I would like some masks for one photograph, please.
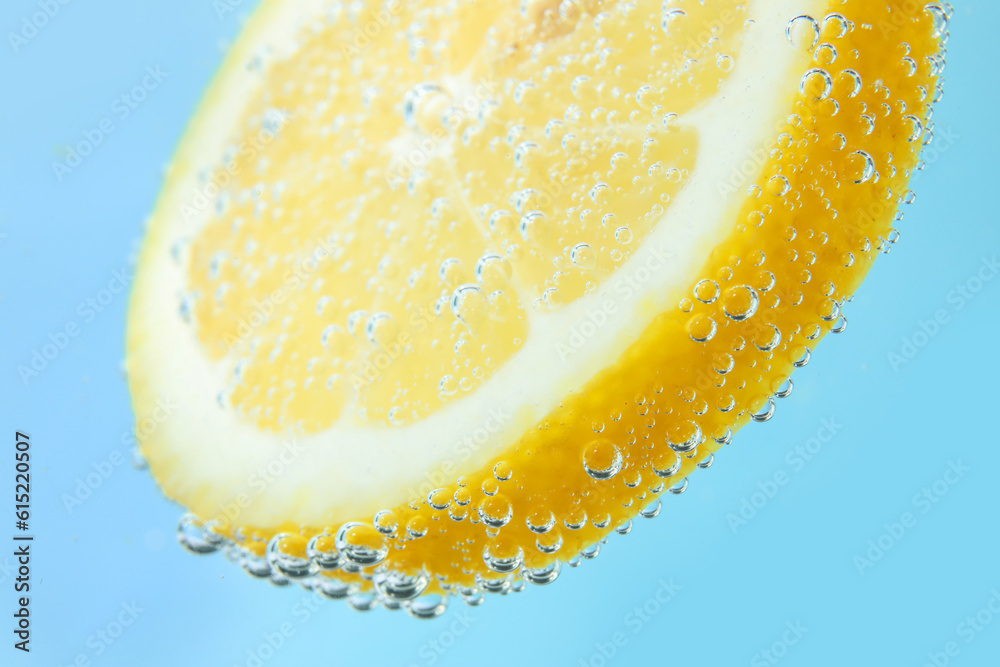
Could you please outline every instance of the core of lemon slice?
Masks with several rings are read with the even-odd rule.
[[[154,429],[140,430],[142,451],[164,492],[194,513],[182,523],[182,539],[203,552],[227,544],[253,574],[304,581],[328,594],[435,615],[445,593],[479,596],[555,579],[560,563],[595,554],[601,538],[659,510],[660,495],[686,489],[687,477],[750,420],[766,421],[821,337],[846,325],[842,310],[879,253],[889,250],[923,142],[931,136],[931,103],[938,95],[950,6],[906,0],[690,0],[360,3],[266,1],[252,16],[207,95],[170,168],[143,248],[129,318],[128,367],[136,414],[142,418],[166,398],[181,406]]]

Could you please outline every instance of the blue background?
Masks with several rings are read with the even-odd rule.
[[[33,0],[6,0],[0,13],[3,103],[0,107],[0,464],[3,526],[8,526],[14,429],[29,431],[33,444],[33,651],[28,657],[12,649],[13,561],[0,546],[0,664],[69,665],[81,654],[94,665],[247,665],[248,655],[285,624],[294,631],[263,665],[323,664],[430,665],[602,665],[601,645],[624,639],[606,664],[770,665],[801,665],[884,664],[921,666],[953,640],[960,653],[937,660],[970,667],[999,664],[1000,615],[976,631],[958,627],[1000,591],[996,429],[1000,279],[989,280],[960,310],[952,292],[1000,250],[996,219],[996,74],[990,70],[1000,13],[995,2],[956,2],[944,101],[935,110],[938,138],[901,227],[902,241],[876,267],[851,306],[849,332],[826,340],[770,423],[748,427],[680,497],[667,497],[662,515],[605,544],[600,557],[564,574],[557,583],[469,608],[455,600],[444,619],[421,623],[400,612],[357,613],[341,602],[322,602],[306,615],[308,595],[297,587],[278,589],[248,577],[222,556],[194,557],[177,546],[173,531],[182,510],[161,496],[148,474],[111,461],[126,448],[132,415],[121,368],[127,298],[121,293],[92,318],[79,306],[112,284],[113,272],[127,266],[159,189],[163,169],[250,2],[219,19],[210,0],[177,0],[168,3],[70,2],[16,54],[5,35],[37,8]],[[116,128],[82,164],[59,183],[50,163],[106,117]],[[16,370],[71,321],[81,330],[40,375],[23,383]],[[168,76],[125,120],[111,110],[115,100],[158,64]],[[958,460],[969,469],[929,509],[912,500]],[[87,500],[69,512],[61,499],[106,460],[113,470]],[[821,433],[823,418],[842,427],[801,470],[785,456]],[[98,654],[97,634],[133,602],[142,610],[131,626]],[[857,561],[879,537],[892,548],[861,573]],[[734,530],[726,516],[739,511],[744,498],[761,505],[752,519]],[[904,338],[923,344],[913,359],[894,369],[888,353],[900,353]],[[788,480],[764,504],[752,496],[781,470]],[[918,333],[940,308],[949,319],[931,338]],[[898,538],[882,535],[906,511],[916,519]],[[681,587],[668,604],[654,603],[661,579]],[[8,544],[10,528],[2,528],[0,544]],[[785,633],[798,623],[800,638]]]

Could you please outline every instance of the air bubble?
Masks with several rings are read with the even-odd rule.
[[[448,99],[440,85],[432,82],[420,83],[404,95],[404,120],[411,128],[424,131],[433,131],[443,120],[443,112],[448,103]]]
[[[398,572],[389,571],[377,573],[373,579],[375,590],[384,601],[402,602],[412,600],[420,596],[428,586],[429,580],[427,573],[422,571],[414,575],[409,575]]]
[[[365,328],[365,335],[369,342],[380,347],[385,348],[392,344],[397,336],[398,327],[394,326],[393,318],[388,312],[378,312],[368,318]]]
[[[850,88],[848,94],[848,98],[854,98],[861,92],[863,85],[863,81],[861,75],[856,70],[848,68],[842,71],[840,75],[842,77],[847,81]]]
[[[846,36],[852,27],[851,23],[843,14],[834,12],[827,15],[823,21],[822,31],[828,39],[840,39]]]
[[[503,495],[487,496],[479,505],[478,512],[481,519],[487,526],[494,528],[500,528],[506,525],[511,519],[513,515],[513,508],[511,504]]]
[[[406,532],[409,537],[416,539],[424,537],[429,530],[426,519],[419,515],[411,518],[407,523],[406,528]]]
[[[935,39],[942,37],[947,30],[949,18],[948,14],[941,4],[935,2],[927,4],[924,8],[925,12],[931,15],[933,22],[933,31],[932,35]]]
[[[312,537],[309,541],[307,547],[307,555],[309,559],[313,561],[320,570],[327,571],[337,570],[342,564],[341,558],[335,547],[335,537],[325,533],[321,533]]]
[[[480,285],[469,283],[457,287],[451,297],[451,308],[455,317],[467,324],[473,324],[481,320],[485,313],[487,305],[487,300]]]
[[[270,565],[265,558],[242,548],[240,556],[240,565],[242,569],[250,575],[257,578],[269,578],[273,575]]]
[[[607,204],[610,194],[610,186],[603,182],[599,182],[591,188],[589,195],[594,204],[603,205]]]
[[[756,422],[765,422],[771,419],[775,410],[775,403],[773,398],[767,397],[763,402],[762,406],[757,410],[751,413],[751,418]]]
[[[696,315],[689,320],[687,324],[687,330],[689,335],[694,341],[702,343],[709,341],[714,337],[717,331],[717,324],[713,318],[707,315]]]
[[[510,480],[513,474],[513,470],[510,464],[505,461],[501,461],[494,465],[493,471],[494,477],[501,482]]]
[[[447,488],[439,488],[428,493],[426,500],[428,504],[432,509],[440,511],[448,508],[451,501],[451,495]]]
[[[835,46],[829,43],[823,43],[817,47],[814,57],[816,61],[825,67],[833,64],[837,61],[839,54]],[[832,85],[832,78],[831,80],[831,87]]]
[[[695,295],[697,299],[703,303],[708,304],[714,303],[717,299],[720,293],[719,284],[712,280],[704,279],[697,283],[695,287]]]
[[[149,466],[139,447],[136,446],[131,449],[130,462],[132,466],[135,470],[147,470]]]
[[[692,451],[705,440],[700,427],[696,422],[686,420],[672,425],[667,436],[667,442],[674,451],[680,453],[687,453]]]
[[[212,539],[209,534],[204,528],[203,522],[194,514],[185,514],[179,522],[177,535],[179,543],[191,553],[203,555],[215,552],[219,548],[219,543]]]
[[[475,271],[476,279],[481,285],[493,281],[503,281],[509,278],[511,274],[511,268],[507,259],[495,252],[487,252],[482,255],[476,264]]]
[[[574,78],[570,87],[575,98],[583,102],[591,102],[596,96],[597,91],[595,85],[589,76],[581,75]]]
[[[389,548],[383,536],[374,528],[359,522],[349,522],[342,525],[337,532],[335,545],[337,549],[343,557],[351,563],[364,567],[376,565],[384,560],[388,556]]]
[[[724,311],[729,318],[737,322],[747,320],[755,314],[759,306],[759,297],[757,291],[749,286],[742,285],[729,288],[724,295],[723,306]]]
[[[288,553],[285,549],[290,543],[305,541],[301,536],[284,533],[273,536],[268,543],[266,550],[266,558],[272,569],[289,579],[303,579],[319,572],[319,566],[309,558]]]
[[[370,611],[376,608],[381,600],[373,593],[363,593],[359,592],[348,595],[346,599],[347,603],[356,611]]]
[[[542,238],[544,230],[544,224],[547,216],[541,211],[530,211],[522,217],[520,224],[520,232],[523,239],[527,241],[538,240]]]
[[[522,142],[516,147],[514,155],[515,166],[520,169],[526,170],[530,168],[533,156],[537,154],[539,146],[533,142]]]
[[[716,372],[722,375],[727,374],[733,370],[735,366],[735,360],[731,354],[727,353],[718,353],[713,358],[713,367]]]
[[[536,548],[541,552],[545,554],[553,554],[559,551],[563,545],[563,537],[557,532],[550,532],[536,539]]]
[[[585,243],[579,243],[572,248],[570,255],[571,261],[578,267],[585,270],[591,270],[595,268],[597,261],[597,254],[589,244]]]
[[[775,393],[776,397],[781,398],[786,398],[792,394],[793,388],[793,382],[791,378],[786,378],[776,391]]]
[[[924,133],[924,126],[920,119],[916,116],[911,114],[904,117],[904,121],[910,122],[912,128],[911,132],[907,139],[911,143],[919,140]]]
[[[668,491],[674,495],[678,495],[682,494],[687,490],[688,486],[688,478],[685,477],[681,482],[669,488]]]
[[[661,27],[668,34],[672,34],[672,29],[677,27],[682,18],[686,16],[686,12],[684,9],[676,8],[665,9],[662,16]]]
[[[654,518],[659,515],[662,509],[662,504],[661,500],[657,498],[648,505],[639,511],[640,516],[649,519]]]
[[[788,180],[785,176],[779,174],[771,177],[768,181],[767,186],[769,194],[779,197],[785,196],[790,191],[790,184]]]
[[[483,560],[489,569],[500,574],[506,574],[516,571],[521,565],[523,561],[523,551],[519,546],[511,553],[505,553],[506,550],[498,550],[495,546],[492,550],[488,544],[483,551]]]
[[[833,85],[832,77],[825,69],[819,68],[812,68],[805,73],[800,82],[800,92],[804,95],[808,96],[815,100],[822,100],[827,99],[832,91]]]
[[[321,595],[329,599],[338,600],[344,599],[352,593],[352,585],[335,578],[325,577],[316,577],[313,581],[313,590],[317,592]]]
[[[459,382],[453,375],[444,375],[439,382],[439,392],[445,396],[450,396],[456,394],[459,388]]]
[[[770,352],[777,348],[781,344],[782,336],[780,330],[773,324],[765,324],[761,330],[756,334],[754,342],[757,348],[764,352]]]
[[[579,530],[585,527],[588,521],[588,517],[586,511],[579,509],[571,510],[570,515],[564,519],[564,525],[571,530]]]
[[[855,184],[862,184],[870,180],[875,172],[875,162],[872,156],[867,152],[863,150],[858,150],[851,154],[852,166],[852,171],[851,175]]]
[[[820,29],[815,19],[807,15],[800,15],[788,21],[786,25],[786,35],[790,43],[795,47],[803,51],[810,51],[817,45],[820,35]]]
[[[538,97],[538,92],[539,88],[537,84],[531,81],[521,81],[515,88],[513,95],[514,102],[520,106],[525,108],[531,106]]]
[[[556,517],[550,510],[537,510],[526,516],[526,525],[531,531],[537,534],[545,534],[552,530],[556,523]]]
[[[583,455],[584,466],[587,473],[593,478],[599,480],[607,480],[618,474],[622,468],[622,456],[618,447],[610,441],[604,440],[595,440],[586,449]]]
[[[426,620],[436,618],[445,613],[448,604],[448,600],[447,596],[436,594],[428,594],[409,601],[404,604],[404,607],[409,614],[415,618]]]
[[[561,571],[562,562],[557,560],[548,565],[536,568],[525,568],[524,573],[526,580],[535,585],[546,585],[551,583],[556,580]]]

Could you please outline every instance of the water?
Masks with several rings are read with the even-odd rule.
[[[128,259],[159,189],[164,166],[221,57],[218,44],[235,36],[248,2],[220,15],[212,3],[186,1],[126,11],[114,3],[60,5],[59,13],[17,52],[5,43],[0,67],[10,90],[24,91],[5,106],[0,167],[0,311],[3,315],[3,426],[30,431],[34,445],[33,652],[27,657],[5,647],[4,664],[70,664],[81,654],[97,665],[248,665],[291,665],[336,654],[345,664],[365,660],[381,665],[631,664],[662,659],[664,636],[679,664],[768,664],[763,651],[787,665],[840,665],[848,654],[867,664],[923,664],[954,640],[961,652],[953,664],[985,665],[1000,652],[1000,620],[971,635],[957,633],[957,625],[987,606],[996,585],[995,484],[989,474],[1000,462],[993,440],[997,355],[993,352],[1000,281],[983,280],[1000,245],[994,201],[994,94],[987,66],[1000,10],[988,2],[958,3],[951,27],[946,94],[935,110],[936,139],[913,186],[920,199],[907,210],[902,239],[878,265],[850,305],[851,331],[826,340],[771,420],[740,432],[711,466],[642,511],[657,518],[620,527],[594,558],[574,559],[560,572],[532,571],[533,583],[552,585],[516,593],[517,585],[500,577],[481,584],[506,595],[468,594],[466,604],[416,597],[410,614],[444,617],[428,624],[382,609],[360,614],[374,599],[331,582],[310,593],[295,585],[269,586],[246,575],[233,559],[269,578],[266,558],[224,553],[195,558],[172,538],[181,511],[131,466],[132,418],[126,386],[116,371],[123,349],[126,296],[119,290],[98,310],[84,305],[114,284],[131,281]],[[94,152],[60,180],[50,168],[58,146],[76,141],[107,117],[115,124]],[[23,384],[16,369],[72,321],[81,329],[40,373]],[[157,66],[166,76],[124,119],[112,105]],[[0,13],[5,35],[38,9],[37,3],[13,0]],[[13,607],[12,559],[0,555],[0,601]],[[387,580],[378,584],[404,599],[422,588],[423,581]],[[116,626],[125,605],[135,612],[131,626]]]

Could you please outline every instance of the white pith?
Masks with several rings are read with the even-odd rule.
[[[227,72],[213,86],[170,169],[167,184],[151,222],[132,304],[129,367],[137,417],[144,418],[162,398],[180,406],[142,439],[143,452],[167,492],[206,518],[238,510],[234,523],[267,528],[287,523],[322,526],[362,517],[413,499],[412,493],[453,482],[457,476],[477,470],[513,444],[566,397],[620,357],[658,313],[676,307],[713,249],[732,232],[736,213],[762,164],[756,156],[773,142],[779,123],[786,118],[808,56],[791,45],[784,34],[789,20],[803,13],[819,18],[827,3],[820,0],[756,0],[748,3],[753,18],[727,85],[708,104],[679,119],[699,132],[699,149],[691,183],[681,192],[643,244],[609,281],[593,294],[551,313],[533,315],[525,346],[484,385],[414,425],[361,428],[339,424],[323,432],[298,437],[290,448],[289,438],[262,432],[216,401],[232,372],[232,361],[213,362],[204,352],[193,328],[179,317],[179,296],[184,290],[187,268],[172,260],[170,250],[176,239],[196,237],[208,214],[185,220],[178,211],[200,187],[197,173],[220,163],[224,149],[231,140],[232,122],[262,79],[242,66],[265,46],[289,43],[301,18],[318,15],[327,3],[320,1],[284,3],[273,0],[258,9],[227,62]],[[610,298],[615,310],[601,327],[589,325]],[[740,173],[739,187],[719,189]],[[437,475],[449,463],[448,478]],[[268,57],[281,57],[281,46]]]

